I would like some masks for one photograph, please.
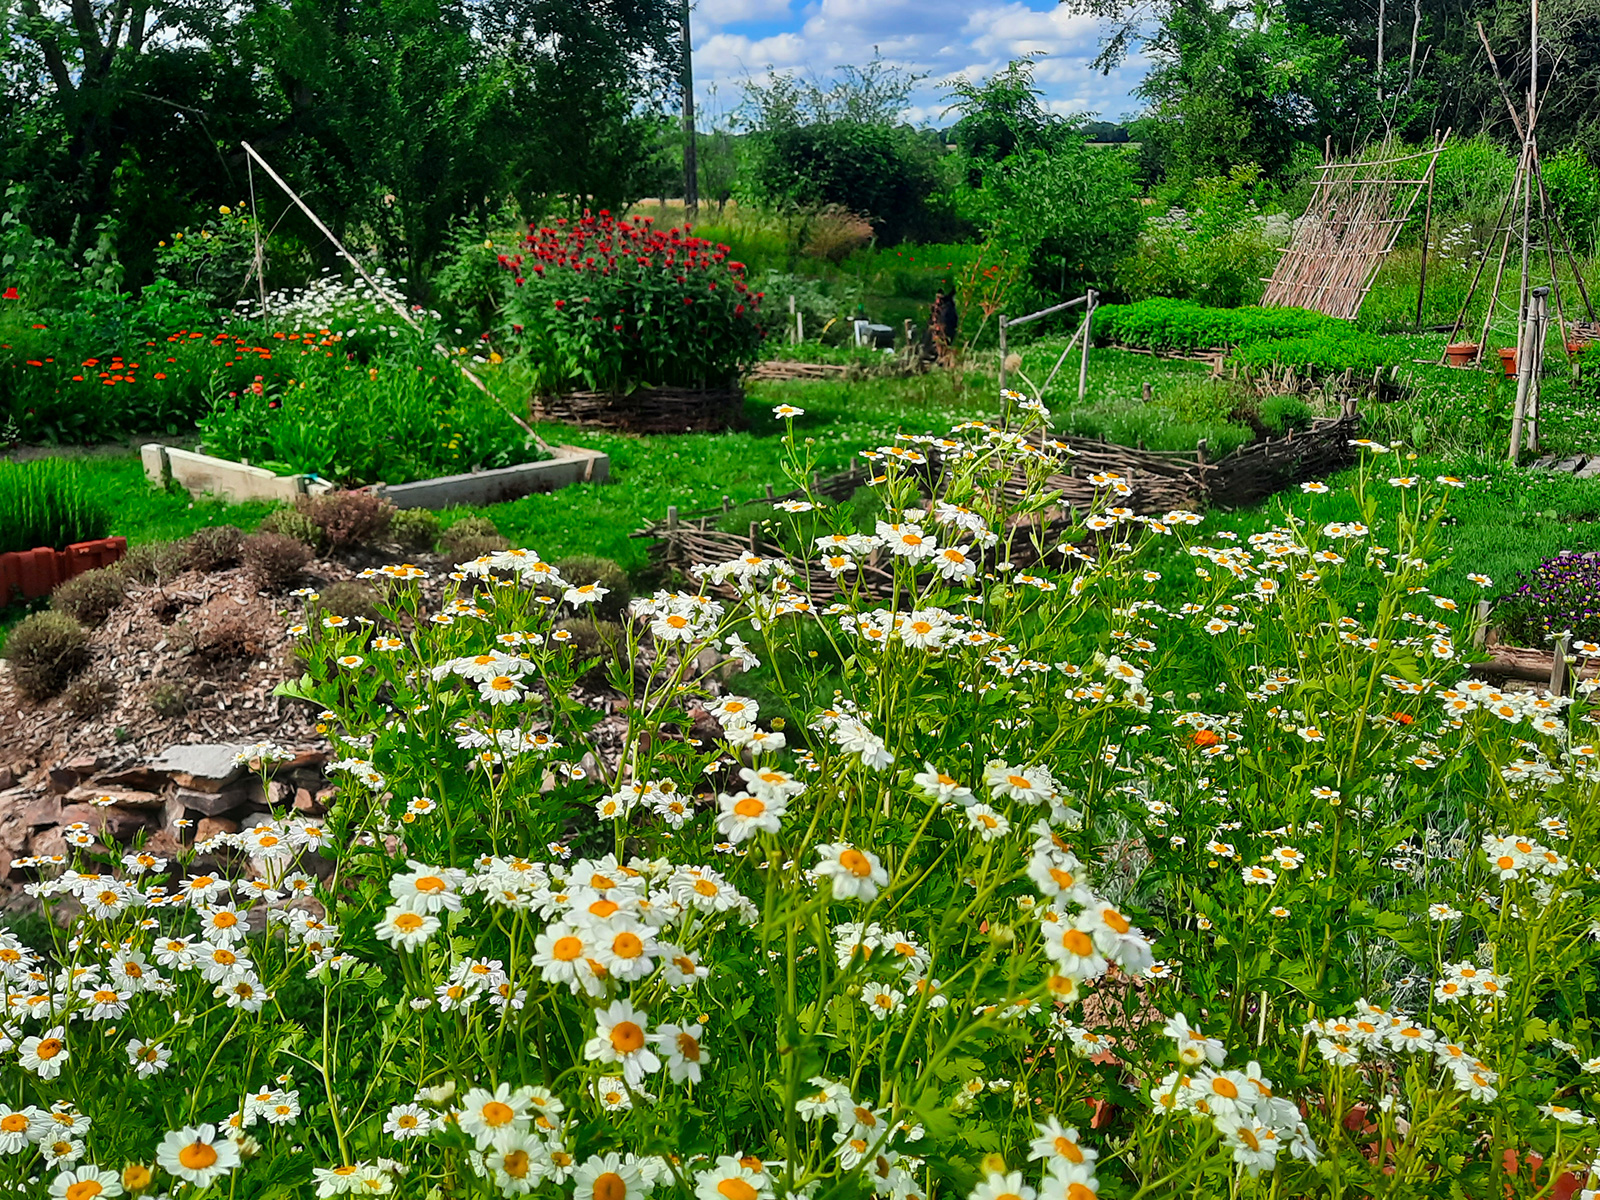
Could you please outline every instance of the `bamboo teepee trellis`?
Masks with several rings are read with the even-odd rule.
[[[1303,307],[1337,318],[1355,318],[1385,257],[1393,247],[1423,189],[1430,187],[1438,155],[1449,136],[1448,130],[1426,150],[1408,154],[1393,154],[1388,143],[1377,151],[1378,157],[1344,161],[1325,158],[1312,198],[1269,282],[1261,304],[1266,306]]]
[[[1537,135],[1539,108],[1539,0],[1531,0],[1530,79],[1524,111],[1520,111],[1507,90],[1499,63],[1479,22],[1477,32],[1489,59],[1500,92],[1521,144],[1517,167],[1494,233],[1499,253],[1493,254],[1493,243],[1480,259],[1471,286],[1451,330],[1451,342],[1463,327],[1491,256],[1497,262],[1474,359],[1481,362],[1498,307],[1513,238],[1520,241],[1520,275],[1516,313],[1517,386],[1508,455],[1514,463],[1523,449],[1538,450],[1540,386],[1549,320],[1549,300],[1554,297],[1561,345],[1571,368],[1572,355],[1557,260],[1556,236],[1591,323],[1595,321],[1595,311],[1571,247],[1552,208],[1541,167]],[[1540,252],[1540,239],[1550,278],[1549,285],[1535,285],[1532,278]]]

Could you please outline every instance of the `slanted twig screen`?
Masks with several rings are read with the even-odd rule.
[[[1391,249],[1431,175],[1445,139],[1438,140],[1428,151],[1391,156],[1385,148],[1374,159],[1325,160],[1309,205],[1268,284],[1262,302],[1264,306],[1301,307],[1348,320],[1356,317],[1382,262]]]

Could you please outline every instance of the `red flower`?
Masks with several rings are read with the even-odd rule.
[[[556,299],[553,306],[559,309],[565,307],[566,301],[562,299]]]
[[[5,291],[2,298],[8,300],[15,300],[20,299],[18,289],[14,286],[10,286]]]

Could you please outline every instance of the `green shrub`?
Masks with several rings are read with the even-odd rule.
[[[444,531],[439,540],[441,552],[457,563],[470,560],[485,554],[509,548],[510,542],[500,535],[492,521],[485,517],[469,516],[457,521]]]
[[[172,682],[158,684],[148,695],[148,702],[153,712],[158,716],[169,719],[180,717],[187,711],[188,701],[188,690],[184,685]]]
[[[51,607],[88,627],[98,627],[125,599],[125,576],[117,566],[90,570],[58,586],[51,594]]]
[[[201,528],[178,544],[180,552],[184,555],[189,569],[206,572],[230,568],[239,564],[244,534],[242,530],[232,524]]]
[[[598,556],[580,555],[559,560],[554,566],[568,583],[577,586],[597,582],[607,589],[607,595],[587,609],[600,621],[617,621],[626,610],[633,595],[628,575],[615,561]]]
[[[10,663],[10,673],[19,691],[30,700],[43,701],[59,694],[88,667],[91,659],[87,633],[74,619],[62,612],[46,611],[28,616],[9,634],[3,653]]]
[[[296,579],[312,559],[312,552],[304,543],[282,534],[267,532],[253,535],[245,539],[242,549],[243,561],[253,580],[262,588],[269,591],[281,590]]]
[[[1292,430],[1299,431],[1311,427],[1313,416],[1311,409],[1300,397],[1291,395],[1270,396],[1262,402],[1259,409],[1259,418],[1263,426],[1275,435],[1282,435]]]
[[[597,660],[582,678],[584,682],[592,686],[606,682],[614,665],[626,663],[626,635],[622,626],[615,621],[588,616],[583,616],[557,622],[553,627],[554,641],[559,644],[564,641],[573,647],[575,658],[581,661],[593,659]],[[560,638],[561,633],[567,634],[570,638]]]
[[[131,581],[147,585],[158,584],[179,574],[186,569],[186,556],[179,542],[152,541],[134,545],[130,548],[119,566],[125,577]]]
[[[72,714],[81,718],[89,718],[101,715],[113,708],[117,692],[114,685],[105,679],[92,675],[79,678],[64,690],[64,703]]]
[[[340,581],[323,590],[319,599],[320,608],[327,613],[351,619],[378,620],[377,604],[380,598],[378,591],[370,585],[356,581]]]
[[[274,510],[263,519],[259,527],[259,532],[273,533],[291,538],[315,550],[320,550],[324,544],[322,530],[308,515],[295,508],[286,507]]]
[[[436,514],[426,509],[415,508],[395,510],[390,520],[388,535],[402,550],[415,553],[430,553],[435,550],[441,533],[441,522]]]
[[[89,496],[77,465],[52,456],[25,463],[0,463],[0,553],[46,547],[60,549],[73,543],[105,537],[110,529],[110,513],[100,501]]]
[[[343,550],[359,546],[371,546],[387,533],[395,508],[391,503],[374,492],[356,491],[335,491],[316,496],[300,496],[295,506],[320,532],[322,540],[330,550]]]

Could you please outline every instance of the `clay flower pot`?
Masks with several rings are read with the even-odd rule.
[[[1517,348],[1500,348],[1498,353],[1505,376],[1509,378],[1517,375]]]
[[[1462,342],[1449,344],[1445,350],[1450,366],[1459,368],[1466,367],[1478,353],[1479,344]]]

